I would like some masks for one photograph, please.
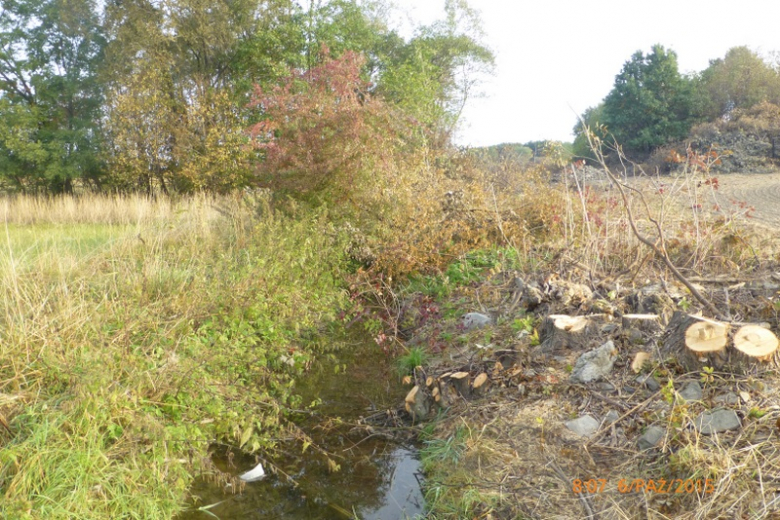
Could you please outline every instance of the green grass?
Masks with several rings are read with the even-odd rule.
[[[263,219],[256,219],[254,208],[233,207],[228,213],[212,211],[207,200],[183,202],[177,210],[135,225],[94,222],[50,222],[8,226],[0,250],[0,412],[10,427],[10,434],[0,427],[0,517],[19,519],[66,519],[171,518],[185,506],[193,477],[212,466],[205,463],[212,441],[242,446],[247,451],[271,451],[286,434],[286,410],[300,405],[294,391],[294,381],[317,354],[333,348],[321,332],[348,303],[343,285],[346,241],[320,213],[297,210],[283,214],[266,208]]]
[[[418,347],[413,347],[408,349],[407,353],[400,356],[396,359],[396,364],[399,374],[403,376],[408,375],[413,373],[416,367],[425,365],[428,359],[428,355],[424,348]]]

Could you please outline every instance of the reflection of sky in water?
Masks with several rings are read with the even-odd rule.
[[[410,518],[423,512],[424,503],[418,480],[419,469],[419,462],[414,453],[402,448],[397,448],[392,455],[393,472],[389,488],[386,492],[381,507],[372,509],[368,508],[359,510],[360,517],[365,520],[391,520]]]

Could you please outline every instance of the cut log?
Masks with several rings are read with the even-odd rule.
[[[572,316],[564,315],[550,315],[543,320],[539,332],[540,345],[539,350],[543,353],[550,353],[565,348],[582,350],[598,331],[598,324],[609,318],[605,315]]]
[[[428,414],[430,410],[430,400],[428,396],[425,392],[420,391],[420,387],[416,385],[410,390],[405,399],[405,408],[412,416],[414,420],[424,419]]]
[[[634,329],[649,334],[653,334],[661,331],[661,317],[656,314],[624,314],[621,321],[622,327],[625,330]]]
[[[762,369],[779,367],[780,355],[778,351],[778,338],[769,330],[757,325],[745,325],[734,334],[734,352],[732,358],[732,364],[735,371],[742,374],[751,373]]]

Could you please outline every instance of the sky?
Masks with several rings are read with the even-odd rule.
[[[711,59],[722,58],[730,48],[744,45],[763,55],[780,50],[780,0],[543,0],[469,0],[469,5],[480,12],[486,37],[484,42],[497,56],[494,76],[487,77],[481,88],[484,97],[471,100],[464,109],[460,133],[455,139],[458,144],[476,146],[550,139],[570,142],[577,114],[601,102],[611,89],[616,75],[637,50],[647,53],[656,42],[677,53],[680,73],[699,72],[708,66]],[[429,23],[443,16],[444,0],[395,0],[403,18]]]

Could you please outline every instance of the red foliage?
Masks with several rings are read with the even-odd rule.
[[[258,169],[258,182],[261,186],[276,189],[289,189],[299,193],[335,189],[341,197],[354,188],[359,174],[365,172],[369,163],[381,157],[385,135],[380,129],[387,121],[388,112],[380,101],[373,99],[369,92],[370,84],[359,76],[365,58],[350,51],[335,59],[329,59],[325,48],[322,64],[308,70],[294,71],[283,83],[269,90],[256,86],[251,105],[262,110],[263,120],[249,129],[256,147],[263,152],[264,159]]]

